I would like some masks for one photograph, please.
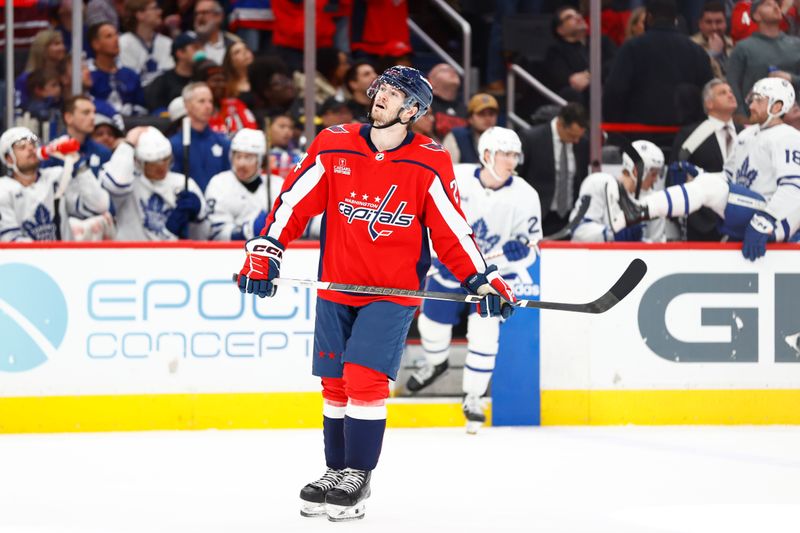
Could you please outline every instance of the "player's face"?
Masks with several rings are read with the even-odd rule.
[[[402,91],[390,85],[383,83],[378,89],[375,95],[371,116],[375,124],[380,126],[388,123],[396,118],[400,112],[406,97]],[[408,118],[409,111],[406,111],[400,115],[404,123]]]
[[[172,161],[172,157],[168,157],[160,161],[150,162],[143,163],[143,172],[145,177],[152,181],[162,181],[167,175]]]
[[[648,169],[644,179],[643,180],[641,186],[641,190],[646,191],[651,189],[659,178],[661,174],[662,168],[658,167],[659,168],[652,168]]]
[[[768,104],[769,100],[766,96],[758,94],[752,94],[749,98],[750,121],[754,124],[762,124],[768,119]]]
[[[77,132],[84,135],[89,135],[94,131],[95,110],[95,106],[91,101],[81,99],[76,101],[73,112],[65,114],[65,120],[66,124]]]
[[[16,142],[12,147],[19,171],[22,174],[30,174],[36,171],[39,163],[36,154],[36,144],[31,140],[27,139]]]
[[[107,124],[99,124],[95,129],[92,134],[92,139],[97,142],[113,150],[116,138],[113,133],[112,127]]]
[[[519,154],[515,152],[496,151],[494,159],[494,169],[496,174],[500,177],[503,182],[513,175],[515,170],[519,163]]]
[[[233,170],[236,176],[240,181],[245,182],[249,181],[258,171],[258,156],[255,154],[246,153],[236,151],[238,152],[233,152],[232,161]]]

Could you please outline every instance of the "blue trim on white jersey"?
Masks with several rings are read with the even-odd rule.
[[[465,364],[463,368],[468,369],[475,372],[482,373],[492,373],[494,369],[478,369]]]
[[[681,189],[683,196],[685,204],[685,214],[689,214],[690,211],[689,206],[689,201],[688,194],[683,184],[678,185]]]
[[[494,353],[487,353],[479,352],[472,350],[468,350],[468,354],[469,353],[482,357],[494,357],[498,354]]]

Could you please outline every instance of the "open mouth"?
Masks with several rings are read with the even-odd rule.
[[[376,102],[375,107],[381,109],[386,109],[384,108],[386,107],[381,104],[377,103]]]

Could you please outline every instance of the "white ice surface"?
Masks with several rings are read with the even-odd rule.
[[[0,435],[0,533],[268,533],[333,531],[490,533],[494,531],[648,533],[776,533],[800,531],[800,427],[691,427],[487,428],[476,436],[468,436],[460,429],[412,429],[387,431],[381,463],[375,473],[365,520],[337,525],[322,519],[304,519],[298,515],[298,489],[323,472],[321,431],[296,430],[171,432],[30,435]]]

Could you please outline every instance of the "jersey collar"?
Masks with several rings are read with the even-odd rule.
[[[489,188],[484,185],[482,181],[480,181],[480,172],[483,167],[479,166],[475,169],[474,176],[479,182],[484,189],[489,189]],[[497,189],[490,189],[491,190],[498,190],[504,187],[511,186],[513,179],[513,174],[504,182],[502,186]]]
[[[370,124],[365,124],[360,127],[359,133],[364,139],[371,151],[375,153],[380,152],[371,141],[370,136],[370,131],[372,127]],[[409,130],[404,140],[396,147],[392,149],[382,151],[385,153],[397,151],[404,146],[410,144],[416,134]]]

